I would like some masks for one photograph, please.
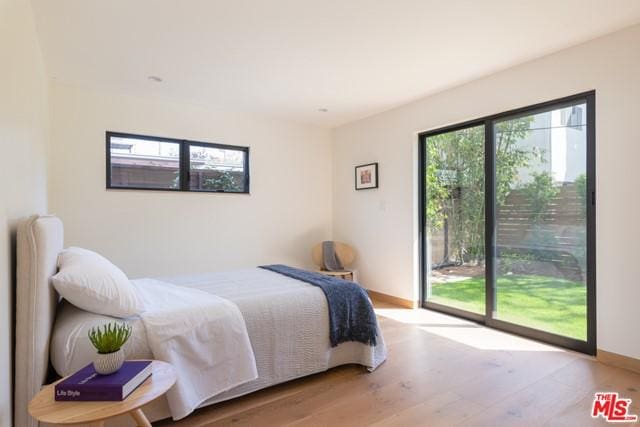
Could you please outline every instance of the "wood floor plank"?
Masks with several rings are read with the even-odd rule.
[[[549,420],[543,424],[543,426],[564,427],[574,427],[579,426],[581,427],[613,425],[601,418],[595,419],[591,417],[591,412],[593,401],[593,395],[589,394],[581,398],[577,403],[569,405],[565,404],[563,408]]]
[[[576,356],[563,352],[534,352],[528,353],[506,352],[509,356],[497,361],[498,365],[489,369],[478,370],[476,377],[471,381],[454,388],[454,392],[466,399],[486,407],[493,405],[530,386],[539,380],[555,372],[574,361]]]
[[[594,388],[603,382],[607,381],[614,376],[615,372],[618,368],[614,368],[608,365],[601,364],[593,359],[582,358],[578,358],[570,364],[554,373],[551,378],[561,383],[575,388],[588,389]]]
[[[544,378],[497,403],[484,411],[466,420],[468,425],[479,426],[540,426],[552,419],[568,406],[574,405],[587,395],[586,390],[578,393],[573,388],[556,382],[548,378]]]
[[[437,393],[433,398],[426,399],[424,402],[401,411],[371,425],[377,427],[400,427],[426,425],[430,427],[448,427],[460,424],[471,416],[484,410],[482,406],[466,400],[452,392]]]

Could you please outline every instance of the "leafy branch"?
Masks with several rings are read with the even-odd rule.
[[[448,227],[451,244],[450,257],[460,263],[468,261],[478,262],[484,259],[484,242],[485,178],[484,163],[485,131],[483,125],[431,136],[426,141],[427,158],[426,171],[426,192],[427,204],[425,213],[430,233],[442,230],[445,225]],[[496,123],[494,131],[495,135],[495,159],[496,165],[495,194],[497,206],[501,206],[517,180],[519,169],[527,166],[535,154],[534,150],[526,149],[517,143],[528,135],[532,117],[525,117]]]

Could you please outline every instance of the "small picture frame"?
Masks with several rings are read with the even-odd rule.
[[[369,164],[360,165],[355,167],[355,190],[360,190],[378,188],[378,163],[371,163]]]

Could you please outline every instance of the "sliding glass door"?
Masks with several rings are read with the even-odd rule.
[[[421,190],[423,306],[480,321],[488,325],[589,353],[595,351],[595,218],[594,93],[587,93],[486,118],[453,127],[427,132],[421,135]]]
[[[496,177],[503,178],[496,187],[496,295],[495,318],[517,324],[581,340],[586,340],[587,318],[586,252],[587,247],[586,190],[587,167],[586,102],[578,102],[534,114],[504,119],[494,123],[496,155]],[[517,153],[515,162],[505,154],[504,149]]]
[[[485,241],[484,237],[485,221],[485,171],[484,162],[485,132],[484,125],[476,125],[428,135],[425,140],[425,160],[426,204],[425,215],[428,238],[425,252],[428,265],[427,300],[432,303],[480,315],[485,314],[485,267],[484,263]]]

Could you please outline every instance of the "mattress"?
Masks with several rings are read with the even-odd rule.
[[[386,359],[386,349],[382,335],[378,330],[378,345],[374,347],[355,342],[347,342],[331,348],[329,338],[329,322],[326,298],[320,288],[264,269],[255,268],[244,270],[164,278],[158,280],[202,290],[234,302],[240,310],[244,318],[255,356],[259,378],[218,395],[206,402],[202,406],[236,397],[275,384],[326,370],[332,367],[345,364],[359,364],[373,370]],[[51,342],[51,360],[54,368],[60,376],[68,375],[92,361],[94,352],[86,334],[91,327],[117,319],[84,311],[63,300],[58,311]],[[134,328],[132,336],[124,349],[128,359],[153,357],[147,344],[144,326],[138,317],[123,319]]]

